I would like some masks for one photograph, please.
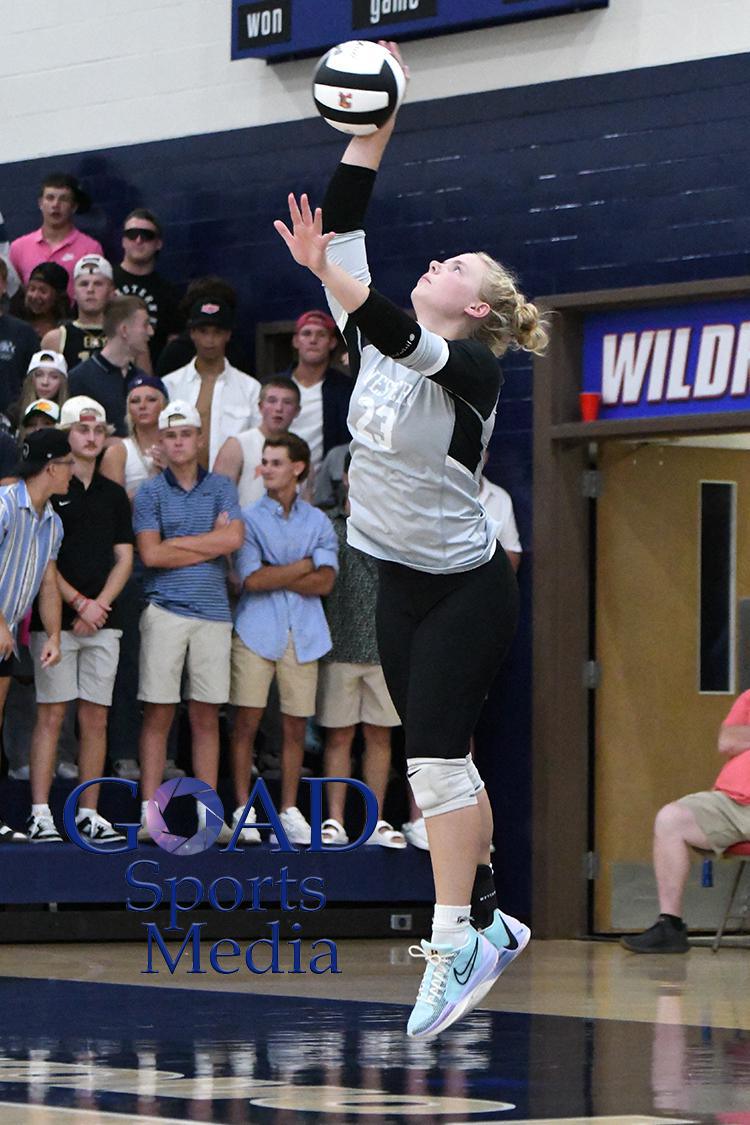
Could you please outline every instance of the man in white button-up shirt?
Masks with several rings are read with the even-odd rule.
[[[197,302],[192,307],[188,323],[196,355],[190,363],[166,376],[164,382],[172,399],[179,399],[195,406],[201,416],[203,433],[209,435],[208,446],[203,450],[204,468],[211,469],[220,448],[226,439],[260,424],[258,404],[260,385],[257,379],[227,364],[225,356],[226,346],[231,336],[233,316],[231,308],[223,302],[209,298]]]

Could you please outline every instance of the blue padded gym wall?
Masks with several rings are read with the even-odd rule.
[[[371,211],[371,262],[377,286],[404,306],[428,259],[483,247],[514,267],[528,296],[745,274],[750,243],[748,119],[750,115],[750,54],[405,105],[382,171]],[[236,285],[241,295],[239,331],[251,348],[255,322],[291,318],[322,299],[307,273],[293,266],[270,223],[284,214],[286,192],[306,190],[317,201],[345,142],[318,119],[9,164],[0,167],[0,203],[11,238],[39,224],[35,201],[42,173],[63,167],[81,176],[97,204],[80,225],[101,238],[111,256],[118,258],[118,227],[127,211],[140,204],[155,209],[167,228],[161,270],[177,282],[205,273],[220,273]],[[498,872],[506,908],[523,916],[529,911],[530,831],[531,521],[531,370],[528,361],[509,358],[488,473],[512,493],[526,555],[519,575],[524,616],[507,667],[491,695],[480,730],[480,759],[497,811]]]

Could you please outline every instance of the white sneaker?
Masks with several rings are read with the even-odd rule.
[[[144,816],[136,838],[138,843],[154,843],[154,841],[150,831],[146,820]]]
[[[409,844],[421,850],[429,850],[429,845],[424,818],[422,817],[412,822],[405,822],[402,826],[402,833]]]
[[[24,781],[28,781],[30,776],[30,768],[28,764],[25,764],[8,770],[8,777],[14,780]]]
[[[418,946],[409,946],[411,956],[422,958],[427,962],[415,1005],[407,1025],[407,1035],[414,1038],[433,1038],[476,1006],[494,982],[498,955],[494,946],[481,934],[469,926],[466,943],[458,948],[445,944],[434,945],[424,940]]]
[[[170,759],[168,758],[165,763],[163,775],[163,780],[170,780],[179,778],[183,778],[187,775],[184,770],[176,766],[174,759]]]
[[[65,761],[60,761],[57,765],[56,770],[56,774],[59,778],[67,780],[77,780],[79,777],[79,771],[78,766],[75,762]]]
[[[62,838],[57,829],[51,814],[32,815],[27,819],[27,835],[29,840],[33,842],[63,842]]]
[[[98,814],[79,813],[76,817],[76,826],[80,835],[93,842],[114,843],[124,842],[127,838],[115,829],[111,823]]]
[[[140,772],[139,763],[134,759],[121,759],[113,762],[113,772],[117,777],[129,780],[140,780]]]
[[[22,833],[12,829],[11,827],[0,820],[0,844],[9,843],[14,843],[29,842],[27,837]]]
[[[261,839],[260,834],[257,828],[250,826],[255,824],[257,819],[255,809],[251,809],[245,821],[246,826],[241,831],[238,838],[238,843],[255,844],[261,844]],[[231,827],[233,835],[243,815],[245,806],[240,806],[235,809],[232,818]]]
[[[290,844],[297,845],[311,845],[311,830],[309,824],[297,807],[291,807],[279,814],[279,819]],[[270,835],[270,844],[275,845],[279,844],[275,832]]]

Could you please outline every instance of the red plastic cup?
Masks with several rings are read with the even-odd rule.
[[[587,422],[591,422],[598,419],[601,400],[601,394],[597,392],[581,392],[579,396],[580,412],[582,421]]]

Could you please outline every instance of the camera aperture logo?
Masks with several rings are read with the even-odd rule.
[[[146,823],[153,840],[162,849],[174,855],[189,856],[205,851],[217,840],[223,826],[224,811],[222,802],[212,787],[196,778],[177,778],[163,783],[157,790],[146,811]],[[164,814],[173,797],[195,796],[197,805],[204,810],[205,823],[191,838],[171,833],[164,819]]]
[[[222,937],[209,944],[201,940],[207,922],[189,919],[190,914],[202,906],[223,914],[241,910],[262,913],[272,907],[303,913],[323,910],[327,901],[323,878],[313,873],[294,879],[285,863],[273,873],[237,876],[237,866],[208,880],[192,872],[163,875],[157,858],[137,858],[127,866],[124,877],[130,890],[124,903],[127,911],[160,915],[143,922],[146,933],[146,968],[140,972],[154,975],[165,968],[173,975],[182,961],[188,975],[204,975],[210,971],[227,976],[245,969],[253,974],[339,973],[336,942],[323,937],[311,942],[308,962],[304,958],[301,923],[295,921],[288,925],[295,937],[283,939],[279,920],[266,923],[269,935],[249,942],[244,950],[233,937]],[[146,823],[153,842],[171,857],[188,859],[206,851],[216,843],[224,827],[224,807],[214,788],[197,778],[180,778],[163,783],[146,807]],[[354,778],[302,778],[310,788],[311,845],[305,851],[342,853],[360,848],[370,837],[378,821],[377,798],[367,786]],[[322,840],[324,786],[332,781],[350,785],[361,794],[365,808],[365,822],[360,837],[346,845],[325,845]],[[264,781],[258,778],[228,844],[218,854],[237,853],[251,857],[261,852],[257,844],[243,848],[240,834],[247,825],[271,831],[277,842],[270,855],[297,854],[298,850],[289,840]],[[108,784],[125,785],[133,798],[137,795],[137,782],[120,778],[98,778],[75,787],[65,802],[63,821],[70,840],[81,849],[101,856],[137,851],[140,823],[117,823],[127,841],[118,845],[96,845],[79,834],[74,820],[80,797],[91,786]],[[192,797],[200,807],[198,829],[191,837],[171,831],[165,817],[169,804],[179,797]],[[292,968],[281,968],[281,945],[291,952]],[[262,807],[263,820],[247,821],[256,804]],[[268,849],[264,849],[262,867],[268,872]],[[182,941],[172,953],[167,941]]]

